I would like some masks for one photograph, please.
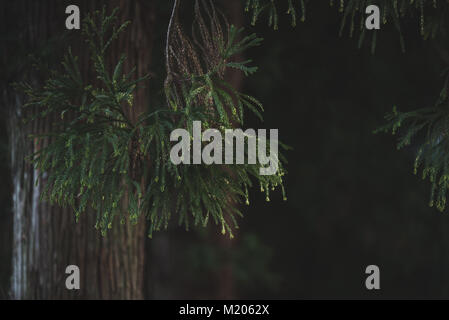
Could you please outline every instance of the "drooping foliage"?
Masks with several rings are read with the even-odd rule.
[[[112,43],[129,24],[117,26],[116,11],[109,15],[103,10],[87,17],[82,28],[88,44],[91,62],[98,80],[88,82],[82,77],[78,60],[69,50],[62,63],[62,70],[54,73],[40,89],[25,83],[20,85],[30,98],[26,105],[34,116],[29,121],[41,117],[54,117],[58,119],[49,132],[39,133],[31,137],[37,141],[48,141],[31,158],[41,175],[41,180],[45,185],[42,198],[53,203],[74,208],[77,220],[84,213],[97,215],[96,227],[105,235],[115,221],[137,223],[143,214],[149,222],[149,237],[156,231],[167,228],[170,219],[174,217],[188,229],[190,225],[207,225],[210,220],[220,226],[223,234],[227,233],[232,237],[232,230],[238,226],[235,216],[242,216],[238,204],[244,201],[249,204],[248,189],[257,181],[269,202],[269,191],[279,186],[285,196],[282,180],[285,171],[282,166],[274,176],[259,175],[261,164],[175,165],[170,161],[170,131],[183,127],[192,134],[192,121],[201,120],[204,126],[216,128],[221,131],[234,125],[243,125],[245,110],[249,109],[262,118],[262,105],[255,98],[236,91],[225,79],[226,70],[231,68],[240,70],[248,76],[258,69],[249,65],[251,61],[239,61],[235,59],[236,54],[260,44],[261,40],[254,35],[240,38],[241,31],[229,25],[221,14],[216,11],[212,2],[196,1],[193,37],[187,36],[177,18],[178,4],[176,0],[167,38],[167,79],[165,83],[166,106],[152,108],[132,122],[127,111],[132,108],[136,87],[143,84],[148,78],[134,79],[134,72],[123,73],[123,65],[126,58],[124,54],[112,69],[107,67],[112,63],[107,58]]]
[[[277,30],[279,25],[279,17],[278,13],[279,9],[278,7],[279,1],[275,2],[274,0],[246,0],[246,4],[245,9],[246,12],[251,12],[251,22],[254,26],[262,13],[268,12],[268,22],[269,26]],[[292,26],[296,26],[297,22],[297,8],[296,3],[299,3],[300,7],[301,16],[300,20],[304,23],[306,16],[306,4],[307,0],[287,0],[283,1],[283,5],[287,5],[287,9],[286,13],[291,16],[291,22]]]
[[[405,43],[401,28],[403,21],[407,19],[415,19],[418,23],[420,33],[424,39],[435,38],[439,32],[444,32],[444,23],[448,20],[449,10],[449,1],[445,0],[329,0],[330,7],[337,7],[337,8],[342,17],[340,32],[340,37],[346,28],[351,38],[355,33],[359,33],[358,44],[360,48],[368,34],[372,32],[371,39],[371,48],[374,53],[377,41],[377,31],[369,32],[365,27],[366,16],[365,9],[370,5],[376,5],[380,8],[382,24],[392,23],[398,32],[401,46],[405,51]],[[307,4],[311,1],[303,0],[285,0],[281,1],[267,0],[246,0],[246,11],[251,12],[252,22],[253,26],[262,14],[266,12],[268,16],[268,24],[278,30],[278,20],[279,12],[285,11],[291,18],[292,26],[296,26],[298,12],[300,12],[300,21],[304,22],[306,18],[306,10]]]
[[[411,144],[413,138],[415,141],[415,145],[417,145],[417,152],[414,167],[414,173],[417,174],[421,170],[423,179],[429,178],[431,185],[431,192],[429,205],[434,206],[441,211],[445,210],[447,199],[447,193],[449,185],[449,140],[447,135],[449,130],[449,101],[448,97],[449,81],[449,76],[446,70],[445,84],[436,103],[432,106],[423,108],[409,112],[400,112],[395,106],[392,112],[386,115],[387,124],[374,132],[386,132],[390,131],[394,134],[401,133],[398,139],[397,149],[400,149]]]
[[[449,140],[447,136],[449,129],[449,103],[448,94],[449,78],[448,67],[443,72],[445,79],[443,88],[437,101],[429,107],[425,107],[411,112],[400,112],[395,105],[393,112],[386,115],[387,124],[374,131],[377,132],[386,132],[390,131],[394,134],[401,132],[397,147],[399,149],[411,144],[413,138],[418,141],[418,145],[414,168],[415,175],[421,167],[423,179],[429,178],[431,185],[430,206],[436,206],[438,210],[443,211],[446,206],[449,183]],[[366,16],[365,8],[373,4],[379,7],[381,15],[382,25],[392,23],[398,32],[401,46],[404,52],[406,46],[401,28],[402,24],[407,20],[416,21],[420,34],[424,40],[433,40],[432,44],[436,49],[436,59],[442,58],[448,63],[447,45],[449,8],[449,1],[443,0],[329,0],[330,5],[337,7],[342,16],[340,35],[348,28],[351,38],[357,31],[359,35],[358,45],[361,47],[368,33],[371,37],[371,52],[375,52],[377,41],[377,30],[366,30],[365,25]],[[297,7],[301,8],[302,16],[301,21],[305,20],[305,6],[308,2],[300,1],[295,2],[288,0],[282,1],[260,0],[247,0],[246,11],[251,11],[253,25],[264,11],[268,12],[268,22],[274,29],[278,29],[278,6],[282,5],[287,8],[287,12],[292,18],[292,25],[296,24]]]
[[[358,43],[361,48],[366,36],[371,32],[365,28],[365,23],[367,16],[365,9],[371,4],[379,6],[381,17],[381,23],[385,25],[392,22],[398,32],[401,48],[405,51],[405,43],[401,27],[406,19],[412,19],[417,22],[417,26],[419,26],[419,32],[424,39],[435,38],[439,32],[445,31],[441,28],[445,21],[449,12],[449,1],[425,0],[376,0],[378,1],[360,0],[334,1],[330,0],[331,5],[339,2],[339,10],[342,14],[342,21],[340,31],[340,36],[347,26],[349,29],[349,35],[352,37],[358,28],[359,38]],[[373,31],[371,39],[371,50],[374,54],[376,47],[378,31]]]

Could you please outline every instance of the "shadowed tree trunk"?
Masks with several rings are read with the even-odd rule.
[[[38,173],[24,158],[43,146],[32,141],[27,137],[30,132],[49,130],[56,119],[46,119],[27,124],[22,123],[24,97],[9,87],[3,94],[3,101],[9,111],[9,134],[13,187],[14,237],[11,297],[15,299],[54,299],[73,298],[96,299],[143,299],[144,246],[145,228],[144,221],[135,226],[116,223],[107,237],[102,238],[94,227],[94,215],[86,213],[76,225],[72,210],[56,207],[39,201],[41,185],[35,185]],[[125,53],[128,58],[125,72],[133,66],[137,67],[137,78],[148,72],[152,48],[152,39],[155,17],[153,0],[137,0],[131,1],[114,0],[110,1],[78,1],[82,19],[88,12],[102,7],[105,2],[110,12],[113,7],[120,6],[119,16],[122,21],[131,20],[131,24],[111,51],[118,56],[111,56],[111,63],[117,63],[119,53]],[[65,32],[65,9],[69,2],[52,0],[38,1],[21,1],[7,2],[5,11],[10,12],[9,22],[17,26],[17,36],[20,43],[26,46],[25,51],[32,51],[56,35]],[[71,264],[79,266],[81,275],[81,289],[77,291],[70,291],[65,288],[65,268]],[[82,32],[74,30],[76,41],[71,44],[76,54],[80,56],[81,69],[85,78],[90,74],[86,47],[80,39]],[[148,107],[149,99],[147,90],[140,88],[135,97],[135,105],[128,115],[133,120]],[[11,77],[10,81],[19,81],[23,79],[21,75],[17,74]],[[13,56],[16,53],[12,49],[4,55],[3,59]],[[53,61],[49,61],[50,68],[59,67]],[[41,84],[41,80],[34,76],[33,81]]]

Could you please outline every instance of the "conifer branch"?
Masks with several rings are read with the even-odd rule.
[[[195,2],[196,25],[200,35],[195,41],[186,35],[176,18],[179,0],[175,0],[167,36],[167,77],[165,88],[168,105],[141,115],[136,123],[129,122],[122,107],[131,106],[137,85],[147,78],[133,80],[133,72],[123,73],[124,55],[111,72],[105,66],[106,50],[126,25],[115,28],[115,10],[111,16],[98,12],[87,17],[83,29],[88,43],[96,77],[101,82],[85,83],[81,79],[77,58],[69,52],[64,58],[62,71],[51,76],[42,88],[35,88],[28,84],[21,85],[29,99],[27,106],[37,110],[29,121],[50,116],[59,116],[62,121],[48,132],[32,136],[36,139],[50,139],[48,144],[30,157],[39,172],[48,174],[42,195],[43,200],[73,208],[77,221],[84,212],[96,212],[96,227],[104,236],[117,219],[122,223],[136,223],[143,214],[149,222],[148,236],[167,227],[173,215],[177,215],[179,223],[189,229],[190,225],[206,226],[210,221],[221,227],[221,232],[231,237],[237,225],[236,216],[243,215],[235,206],[243,200],[249,205],[248,189],[255,183],[259,183],[269,202],[270,191],[279,186],[286,200],[282,179],[285,170],[281,161],[277,173],[271,176],[260,175],[261,163],[246,165],[175,165],[169,160],[171,147],[170,132],[179,128],[187,128],[191,134],[193,121],[201,120],[207,128],[214,126],[222,131],[230,127],[230,122],[243,123],[244,111],[249,110],[262,118],[263,106],[254,98],[239,92],[225,81],[224,74],[228,68],[238,69],[248,75],[256,71],[255,67],[249,66],[250,61],[232,61],[237,53],[260,44],[261,39],[252,34],[237,42],[240,30],[227,24],[225,19],[220,20],[212,2]],[[103,38],[112,31],[110,39]],[[148,167],[149,154],[152,161]],[[177,50],[181,46],[184,50]]]

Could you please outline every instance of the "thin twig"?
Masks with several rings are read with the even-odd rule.
[[[166,65],[168,77],[171,73],[170,60],[169,52],[169,48],[170,44],[172,27],[173,23],[176,13],[178,6],[178,0],[174,0],[174,4],[171,15],[167,32],[166,47]]]

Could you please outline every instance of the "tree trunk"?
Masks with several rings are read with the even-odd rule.
[[[9,108],[9,135],[13,184],[14,238],[11,295],[15,299],[59,299],[72,298],[95,299],[143,299],[143,287],[145,221],[135,226],[116,224],[104,239],[94,228],[94,215],[86,213],[77,225],[74,221],[74,214],[70,210],[57,207],[39,201],[41,185],[35,185],[38,173],[24,158],[41,147],[26,137],[31,132],[41,131],[49,129],[55,119],[40,120],[26,125],[22,124],[23,112],[22,107],[24,100],[22,95],[7,88],[2,97]],[[82,18],[91,10],[101,8],[103,3],[107,4],[108,9],[119,6],[120,19],[133,21],[113,51],[115,54],[124,52],[128,58],[126,68],[137,66],[137,78],[148,72],[152,46],[152,37],[155,17],[153,0],[138,0],[132,1],[115,0],[111,1],[78,1]],[[47,42],[53,35],[65,32],[65,9],[69,2],[52,0],[42,1],[30,1],[22,0],[6,5],[12,12],[16,9],[17,16],[8,18],[19,20],[17,32],[19,39],[30,50],[35,48],[42,42]],[[68,291],[65,286],[65,270],[68,265],[76,265],[80,268],[81,290]],[[134,119],[147,108],[149,101],[147,90],[139,89],[135,98],[135,105],[129,116]],[[81,69],[87,78],[89,72],[85,48],[79,41],[76,48],[80,56]],[[22,76],[15,76],[14,81],[20,81]],[[69,31],[77,34],[78,39],[81,35],[79,31]],[[7,52],[6,56],[13,56],[15,52]],[[118,62],[117,57],[112,57],[111,62]]]

